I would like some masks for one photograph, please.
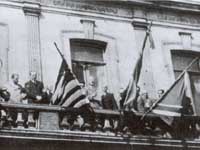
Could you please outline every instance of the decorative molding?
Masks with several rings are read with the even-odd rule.
[[[192,34],[188,32],[179,32],[179,36],[180,36],[183,48],[184,49],[191,49],[192,45]]]
[[[146,30],[148,26],[149,23],[148,23],[146,19],[136,19],[138,20],[134,19],[132,22],[132,24],[135,30]]]
[[[94,39],[94,33],[95,21],[91,20],[80,20],[81,24],[82,22],[85,37],[87,39]]]
[[[41,12],[41,8],[40,3],[32,3],[24,2],[23,10],[26,15],[29,15],[40,16]]]
[[[179,32],[180,37],[182,35],[186,35],[191,36],[192,34],[188,32]]]

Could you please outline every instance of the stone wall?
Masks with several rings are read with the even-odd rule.
[[[188,11],[190,4],[185,11],[180,9],[176,11],[172,8],[155,7],[155,4],[145,4],[142,6],[137,3],[130,5],[125,4],[122,6],[115,2],[107,4],[103,3],[89,3],[55,0],[43,0],[33,3],[18,1],[8,1],[0,0],[0,25],[5,24],[8,28],[8,71],[9,75],[15,71],[20,74],[22,84],[28,80],[28,73],[31,69],[31,66],[39,71],[40,76],[46,86],[53,86],[55,82],[60,64],[61,60],[52,42],[56,42],[65,56],[69,64],[71,64],[70,48],[69,41],[70,38],[84,38],[84,30],[81,20],[89,20],[95,22],[94,35],[94,39],[104,41],[108,43],[105,53],[105,59],[107,66],[106,70],[108,84],[113,92],[117,93],[120,87],[126,87],[134,67],[144,39],[145,33],[145,28],[141,27],[146,23],[146,19],[153,20],[152,33],[156,48],[151,50],[147,41],[145,52],[143,68],[140,83],[142,90],[147,90],[151,92],[151,96],[155,96],[156,90],[162,88],[167,89],[174,80],[170,51],[172,49],[184,49],[179,32],[184,32],[191,33],[192,37],[190,50],[199,51],[200,30],[199,25],[199,12],[194,10]],[[30,26],[29,21],[34,21],[35,23]],[[26,15],[28,11],[29,16]]]

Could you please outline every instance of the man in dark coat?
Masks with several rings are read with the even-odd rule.
[[[0,101],[2,102],[3,101],[4,102],[9,100],[10,96],[10,94],[5,87],[0,87]]]
[[[108,92],[108,87],[106,86],[104,86],[103,91],[103,96],[102,94],[101,98],[103,109],[113,110],[117,110],[118,108],[113,94]],[[107,118],[105,118],[104,123],[104,129],[105,131],[110,129],[111,128],[115,130],[115,129],[117,126],[118,122],[117,122],[113,119],[109,117]]]
[[[37,80],[37,73],[35,72],[30,72],[30,79],[29,81],[25,83],[25,88],[27,96],[28,102],[29,103],[39,103],[39,104],[43,103],[45,97],[45,93],[43,92],[44,86],[42,82]]]
[[[33,103],[38,104],[44,104],[44,102],[46,99],[46,94],[42,91],[44,90],[44,86],[42,82],[37,80],[37,73],[35,72],[30,72],[30,79],[29,81],[25,83],[25,90],[27,95],[28,103],[31,104]],[[33,117],[34,120],[37,120],[39,116],[39,112],[35,111]],[[27,118],[27,116],[24,117]]]
[[[103,89],[103,93],[104,92],[102,96],[101,97],[103,109],[117,110],[116,109],[118,108],[113,94],[108,92],[108,88],[106,85]]]

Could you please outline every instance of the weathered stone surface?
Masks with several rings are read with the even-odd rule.
[[[59,118],[58,113],[54,112],[40,112],[39,115],[39,129],[42,130],[59,130]]]

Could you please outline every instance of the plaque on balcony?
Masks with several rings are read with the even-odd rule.
[[[54,112],[40,112],[39,115],[39,129],[44,130],[59,130],[59,118],[58,113]]]

